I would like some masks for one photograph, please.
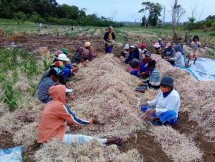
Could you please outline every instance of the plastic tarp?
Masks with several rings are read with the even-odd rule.
[[[4,149],[0,149],[0,162],[23,162],[22,157],[22,147],[20,146],[18,146],[16,147]]]
[[[188,68],[182,68],[182,69],[187,71],[194,77],[198,80],[203,81],[212,81],[214,80],[215,82],[215,60],[210,59],[206,58],[198,58],[195,65],[194,63],[193,65],[193,61],[190,61],[190,65],[192,65]]]

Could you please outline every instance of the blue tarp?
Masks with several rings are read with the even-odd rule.
[[[193,65],[193,61],[190,61],[190,65],[192,65],[188,68],[181,68],[184,70],[188,71],[192,76],[198,80],[203,81],[215,81],[215,60],[210,59],[206,58],[198,58],[195,65],[194,63]]]
[[[20,162],[24,161],[22,159],[22,148],[21,146],[17,146],[19,147],[15,147],[6,149],[0,149],[0,162]]]

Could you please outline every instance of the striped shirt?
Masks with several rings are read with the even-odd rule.
[[[159,86],[160,84],[160,78],[161,80],[160,74],[158,70],[158,68],[155,68],[151,73],[150,71],[149,82],[152,86]]]
[[[46,103],[48,103],[51,99],[50,95],[49,95],[48,91],[51,86],[55,85],[55,82],[49,77],[44,78],[39,84],[38,89],[38,98],[41,102]]]

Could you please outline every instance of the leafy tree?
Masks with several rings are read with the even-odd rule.
[[[140,10],[139,13],[146,13],[147,10],[148,12],[148,18],[147,20],[149,25],[153,27],[156,27],[159,19],[159,16],[161,16],[162,7],[159,3],[143,2],[142,1],[143,9]]]

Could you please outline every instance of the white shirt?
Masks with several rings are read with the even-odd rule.
[[[182,52],[176,52],[175,56],[172,58],[169,59],[175,61],[175,65],[179,67],[184,67],[185,66],[185,62],[184,57],[181,53]]]
[[[176,112],[176,116],[178,117],[178,114],[181,102],[180,104],[180,97],[178,93],[174,88],[167,97],[165,97],[163,96],[163,92],[161,91],[160,90],[157,96],[154,100],[150,101],[147,102],[149,106],[155,107],[156,112],[156,116],[158,116],[159,117],[161,113],[168,112],[166,111],[172,110]]]

